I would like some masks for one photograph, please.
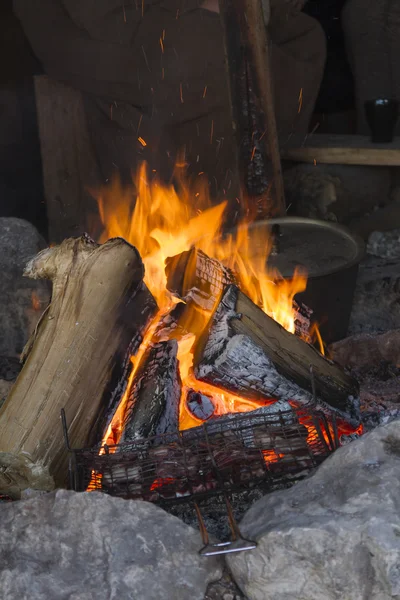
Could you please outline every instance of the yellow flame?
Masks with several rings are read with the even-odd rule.
[[[285,279],[268,267],[267,260],[271,250],[271,240],[267,237],[265,228],[249,229],[249,225],[243,222],[232,235],[220,236],[226,207],[226,201],[212,206],[205,185],[191,189],[186,183],[184,177],[185,162],[177,164],[178,186],[161,184],[156,178],[149,179],[146,164],[141,166],[132,189],[123,188],[117,181],[97,195],[103,229],[100,239],[101,243],[112,237],[123,237],[138,249],[145,266],[145,282],[157,301],[159,312],[153,321],[137,354],[132,360],[133,366],[127,390],[104,438],[108,442],[117,443],[130,388],[143,355],[151,340],[161,315],[169,311],[177,301],[167,289],[165,269],[166,259],[179,254],[195,246],[211,257],[219,260],[233,270],[243,291],[266,312],[290,332],[294,332],[293,296],[306,288],[306,274],[297,270],[292,280]],[[250,411],[266,403],[248,400],[225,392],[196,380],[192,371],[193,347],[197,338],[208,322],[211,312],[189,310],[190,334],[179,341],[178,356],[182,381],[182,399],[180,409],[180,429],[186,429],[200,422],[187,411],[185,400],[187,389],[192,389],[212,396],[216,414]],[[133,197],[136,205],[132,211]]]

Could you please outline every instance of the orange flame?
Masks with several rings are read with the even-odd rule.
[[[194,245],[211,257],[219,260],[234,271],[244,292],[266,312],[290,332],[294,333],[293,297],[306,288],[306,274],[297,270],[292,280],[283,279],[278,273],[268,268],[267,261],[271,248],[271,240],[266,238],[265,229],[249,230],[248,224],[242,224],[234,234],[222,237],[221,232],[226,205],[226,201],[212,206],[205,187],[194,190],[187,186],[183,177],[185,162],[177,164],[178,183],[179,191],[172,185],[163,185],[156,179],[149,179],[146,166],[142,165],[134,183],[134,190],[124,189],[117,181],[98,195],[99,210],[104,230],[99,238],[101,243],[112,237],[123,237],[139,250],[145,267],[145,282],[158,303],[159,311],[148,330],[137,354],[132,358],[133,366],[126,392],[104,437],[105,442],[118,443],[129,390],[142,357],[152,338],[161,315],[167,313],[179,300],[168,291],[165,270],[166,259],[188,250]],[[190,414],[184,402],[188,388],[212,396],[216,414],[253,410],[266,403],[248,400],[220,390],[196,380],[192,371],[193,356],[192,351],[194,343],[211,316],[211,312],[203,311],[203,318],[198,318],[199,311],[189,311],[190,329],[191,334],[178,341],[178,356],[182,381],[182,399],[180,409],[180,429],[187,429],[201,422]],[[131,210],[133,193],[136,197],[135,208]]]

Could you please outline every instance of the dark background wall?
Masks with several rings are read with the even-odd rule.
[[[33,75],[41,72],[40,66],[32,53],[18,21],[12,14],[12,0],[1,0],[0,5],[0,216],[12,216],[26,219],[36,225],[42,234],[47,236],[46,212],[42,184],[40,152],[33,85]]]
[[[12,216],[24,218],[33,223],[46,238],[47,236],[47,224],[42,181],[40,150],[37,127],[36,112],[33,84],[33,75],[41,73],[41,67],[32,52],[19,23],[12,13],[12,0],[0,0],[0,216]],[[340,21],[340,12],[346,0],[309,0],[304,11],[319,20],[325,31],[328,42],[328,59],[327,66],[316,108],[320,122],[321,115],[349,110],[354,106],[352,77],[347,63]],[[338,129],[335,121],[333,129]]]

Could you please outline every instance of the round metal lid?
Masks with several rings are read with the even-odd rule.
[[[303,267],[307,272],[309,277],[316,277],[331,274],[359,263],[364,254],[364,244],[360,237],[353,234],[344,227],[335,223],[299,217],[283,217],[253,223],[249,228],[249,236],[255,228],[259,230],[265,229],[265,240],[271,235],[271,229],[273,225],[279,225],[279,252],[275,255],[269,255],[268,264],[272,267],[277,268],[283,277],[292,277],[295,267]],[[260,235],[255,236],[258,240]]]

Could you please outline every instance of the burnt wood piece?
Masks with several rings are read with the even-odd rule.
[[[186,399],[186,404],[187,408],[191,415],[198,419],[202,421],[209,419],[213,415],[215,411],[215,407],[210,397],[194,390],[190,389],[187,394]]]
[[[198,308],[210,311],[214,309],[219,298],[228,285],[233,284],[239,285],[233,271],[223,265],[220,261],[211,258],[200,250],[194,248],[166,260],[167,289],[185,299],[186,304],[179,304],[163,318],[158,327],[155,335],[156,339],[162,339],[163,335],[169,335],[170,330],[175,330],[178,335],[185,335],[189,330],[184,326],[191,322],[186,316],[189,311],[194,311]],[[294,300],[293,307],[296,315],[295,320],[295,333],[307,341],[311,341],[310,334],[310,329],[312,310],[307,306]],[[196,324],[201,318],[205,315],[199,311],[196,317]]]
[[[295,318],[294,322],[295,330],[296,335],[300,337],[305,341],[311,343],[310,329],[311,325],[311,317],[313,313],[313,310],[303,303],[299,303],[293,300],[293,309],[295,312]]]
[[[206,327],[209,318],[210,312],[206,312],[202,309],[189,297],[183,302],[179,303],[169,312],[163,316],[158,323],[152,338],[154,342],[164,341],[173,338],[179,340],[189,333],[193,333]]]
[[[124,240],[117,237],[100,246],[86,235],[79,238],[66,240],[58,246],[44,250],[29,262],[24,274],[33,278],[48,278],[54,283],[51,304],[42,316],[33,335],[24,351],[25,364],[9,396],[0,411],[0,472],[4,456],[8,462],[10,455],[15,457],[14,465],[20,463],[24,474],[24,483],[20,483],[20,475],[17,465],[9,479],[16,496],[23,487],[49,488],[52,479],[57,486],[64,486],[67,475],[68,456],[60,420],[60,410],[65,409],[71,447],[78,448],[92,445],[101,430],[110,399],[116,399],[123,389],[131,355],[136,353],[147,325],[158,307],[143,281],[144,267],[138,251]],[[43,484],[34,481],[38,474],[43,473]]]
[[[192,249],[175,256],[167,259],[166,263],[167,287],[170,291],[177,294],[182,298],[186,298],[189,294],[192,301],[202,309],[212,311],[221,294],[228,285],[236,282],[234,274],[218,260],[211,258],[199,249],[193,247]]]
[[[262,218],[285,214],[285,201],[272,89],[272,75],[269,57],[269,42],[267,38],[266,23],[267,14],[263,14],[261,0],[219,0],[219,10],[221,19],[228,75],[232,121],[238,149],[237,160],[241,187],[242,205],[246,206],[250,215]]]
[[[240,395],[254,399],[267,398],[277,398],[281,400],[294,400],[303,404],[311,402],[315,399],[321,406],[335,411],[352,424],[358,424],[360,419],[358,393],[359,387],[357,382],[343,371],[341,367],[321,355],[315,348],[289,332],[267,315],[236,287],[232,285],[227,288],[218,307],[215,311],[208,328],[200,339],[195,349],[194,362],[194,371],[197,378]]]
[[[121,439],[121,443],[129,442],[167,433],[174,433],[178,431],[179,423],[179,407],[181,392],[181,383],[177,355],[178,345],[176,340],[170,340],[152,345],[143,358],[132,387],[125,412]]]

